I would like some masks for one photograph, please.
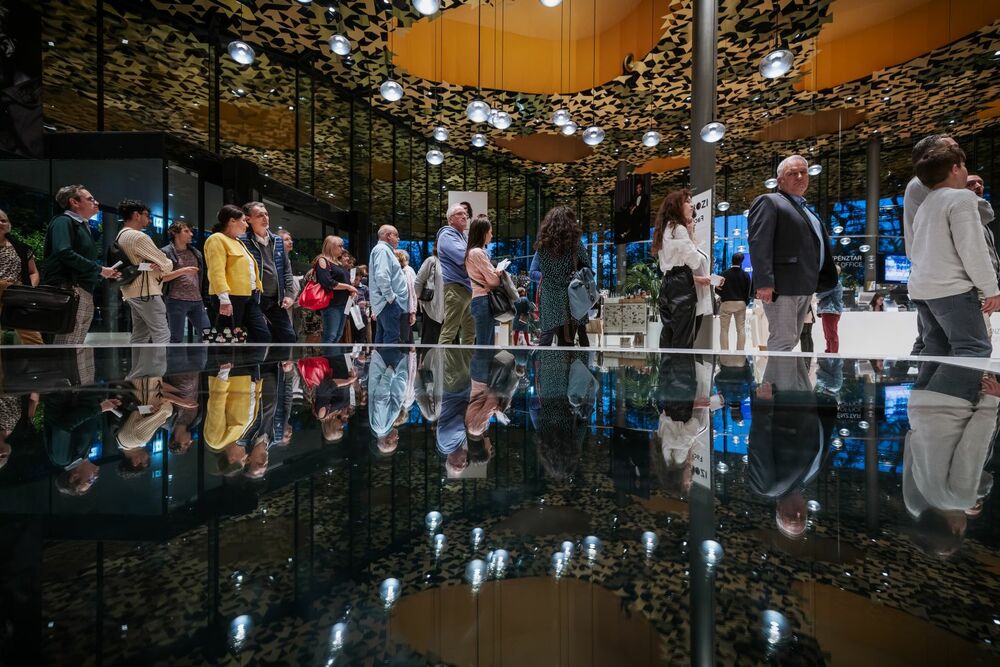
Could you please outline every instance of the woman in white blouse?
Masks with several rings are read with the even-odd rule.
[[[690,190],[680,190],[669,193],[658,210],[652,244],[663,276],[658,299],[661,321],[663,325],[660,338],[660,348],[692,349],[704,315],[713,315],[709,258],[697,246],[693,240],[695,235]]]

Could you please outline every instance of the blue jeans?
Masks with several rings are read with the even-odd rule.
[[[953,356],[989,358],[992,351],[991,337],[984,320],[977,292],[973,289],[966,293],[935,299],[915,300],[923,342],[922,356]]]
[[[374,344],[394,344],[400,342],[400,317],[403,311],[394,300],[394,302],[386,304],[377,316],[377,329]]]
[[[347,315],[344,310],[346,304],[332,305],[322,311],[323,328],[322,339],[322,344],[331,344],[338,343],[342,337]]]
[[[183,343],[186,322],[190,321],[195,333],[195,340],[200,343],[202,331],[211,327],[204,305],[201,301],[190,301],[173,299],[165,296],[164,300],[167,313],[167,317],[170,334],[170,343]]]
[[[472,298],[470,308],[475,325],[475,344],[489,346],[494,344],[495,322],[490,309],[488,296],[480,296]]]

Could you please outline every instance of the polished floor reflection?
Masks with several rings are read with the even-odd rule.
[[[624,665],[733,664],[848,665],[996,664],[1000,659],[1000,526],[992,490],[1000,385],[994,375],[960,365],[874,360],[513,349],[177,346],[164,348],[0,349],[0,633],[1,664],[229,664]]]

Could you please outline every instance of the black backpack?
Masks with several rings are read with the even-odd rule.
[[[107,251],[106,262],[106,266],[113,267],[117,264],[116,270],[122,275],[112,282],[119,287],[128,285],[135,281],[139,276],[138,266],[132,263],[128,255],[121,247],[117,241],[122,231],[119,231],[118,235]]]

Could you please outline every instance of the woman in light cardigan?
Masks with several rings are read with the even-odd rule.
[[[417,302],[417,296],[415,288],[416,275],[413,269],[409,265],[409,257],[407,253],[401,249],[397,249],[393,252],[400,264],[403,275],[406,282],[408,295],[408,308],[407,312],[402,313],[400,317],[400,343],[413,343],[413,334],[412,327],[416,320]]]
[[[216,328],[228,325],[244,328],[251,342],[271,343],[270,331],[259,304],[262,287],[259,270],[256,262],[239,238],[246,230],[248,225],[242,210],[234,205],[224,205],[218,215],[218,222],[213,228],[213,233],[204,243],[204,255],[209,283],[209,293],[217,313]]]
[[[657,256],[660,268],[664,275],[660,288],[659,303],[660,315],[663,326],[660,338],[660,348],[692,349],[704,315],[711,316],[713,311],[709,272],[709,259],[693,242],[694,230],[690,190],[679,190],[668,194],[659,208],[652,243],[652,251]]]
[[[494,267],[486,248],[492,238],[492,228],[489,219],[481,214],[470,224],[465,264],[468,275],[473,284],[472,299],[470,307],[475,323],[476,345],[492,346],[494,342],[495,322],[490,308],[488,295],[491,289],[501,284],[501,272]]]
[[[414,288],[415,292],[418,297],[422,294],[424,287],[429,285],[433,292],[433,298],[429,301],[418,301],[423,313],[420,334],[420,343],[429,345],[438,344],[444,311],[443,279],[437,255],[436,245],[431,256],[425,259],[417,273]]]

